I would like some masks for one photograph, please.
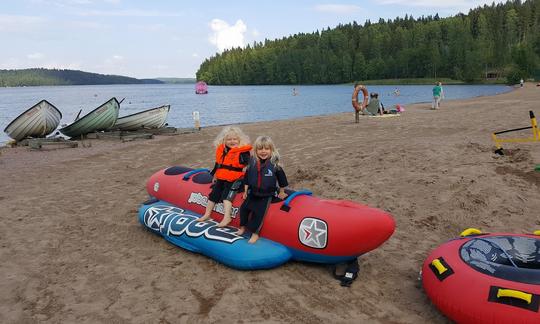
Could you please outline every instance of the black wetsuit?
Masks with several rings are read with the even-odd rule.
[[[276,195],[278,187],[283,188],[287,186],[288,182],[285,173],[281,167],[271,164],[269,160],[261,160],[259,166],[256,159],[251,159],[244,178],[244,184],[248,185],[248,194],[247,198],[242,205],[240,209],[241,226],[245,226],[253,233],[259,233],[262,226],[263,220],[269,206],[272,200]]]

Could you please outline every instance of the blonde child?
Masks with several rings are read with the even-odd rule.
[[[245,190],[243,194],[244,202],[240,209],[240,216],[241,222],[238,234],[242,235],[247,228],[252,234],[249,243],[255,243],[258,239],[263,220],[272,199],[276,194],[281,200],[286,198],[285,188],[288,184],[287,179],[279,160],[280,156],[271,138],[267,136],[260,136],[254,141],[252,156],[249,162],[244,180]]]
[[[223,219],[218,225],[218,227],[226,227],[231,221],[232,203],[237,191],[241,186],[241,180],[244,175],[244,168],[249,164],[251,145],[249,145],[249,138],[237,127],[229,126],[224,128],[216,138],[214,142],[216,149],[215,165],[211,173],[214,177],[214,184],[212,190],[209,195],[208,202],[205,213],[198,221],[205,221],[209,219],[212,211],[216,204],[222,201],[224,208],[224,215]]]

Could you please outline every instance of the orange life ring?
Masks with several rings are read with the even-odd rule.
[[[356,85],[352,97],[352,105],[357,112],[362,111],[368,104],[368,93],[367,88],[363,85]],[[361,106],[358,102],[358,95],[361,90],[363,95],[363,100]]]

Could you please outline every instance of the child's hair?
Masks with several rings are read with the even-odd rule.
[[[257,150],[262,148],[266,148],[271,150],[271,154],[270,161],[271,163],[276,165],[277,166],[282,167],[282,165],[280,161],[280,156],[278,151],[272,139],[268,136],[258,136],[253,145],[253,156],[257,158],[256,152]]]
[[[236,135],[240,139],[240,143],[239,146],[243,146],[249,144],[250,140],[248,136],[238,127],[234,126],[227,126],[222,129],[222,130],[217,136],[214,141],[214,145],[217,147],[220,145],[225,143],[225,138],[231,135]]]

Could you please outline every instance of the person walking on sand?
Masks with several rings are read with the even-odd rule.
[[[520,82],[520,87],[522,88],[524,85],[524,81],[521,77]]]
[[[439,87],[441,88],[440,99],[439,103],[439,107],[441,107],[441,104],[444,99],[445,99],[445,95],[444,88],[442,86],[442,82],[438,82]]]
[[[240,228],[237,234],[242,235],[247,228],[252,234],[248,242],[253,244],[258,240],[264,217],[273,198],[277,195],[281,200],[286,198],[285,188],[288,184],[287,179],[279,160],[280,156],[271,138],[267,136],[260,136],[255,141],[253,145],[253,157],[251,157],[244,180],[244,184],[245,190],[243,194],[244,202],[240,208]]]
[[[196,220],[200,222],[208,220],[216,203],[223,202],[223,219],[218,225],[218,227],[225,227],[231,222],[232,202],[238,190],[241,186],[241,180],[244,175],[244,168],[249,164],[251,146],[249,143],[249,138],[237,127],[228,126],[224,128],[216,138],[214,142],[216,149],[216,158],[214,167],[211,173],[214,177],[212,190],[209,195],[205,214]]]
[[[439,82],[438,81],[434,87],[433,86],[432,92],[433,96],[432,109],[439,109],[440,107],[440,102],[442,94],[443,89],[442,91],[441,83]]]

